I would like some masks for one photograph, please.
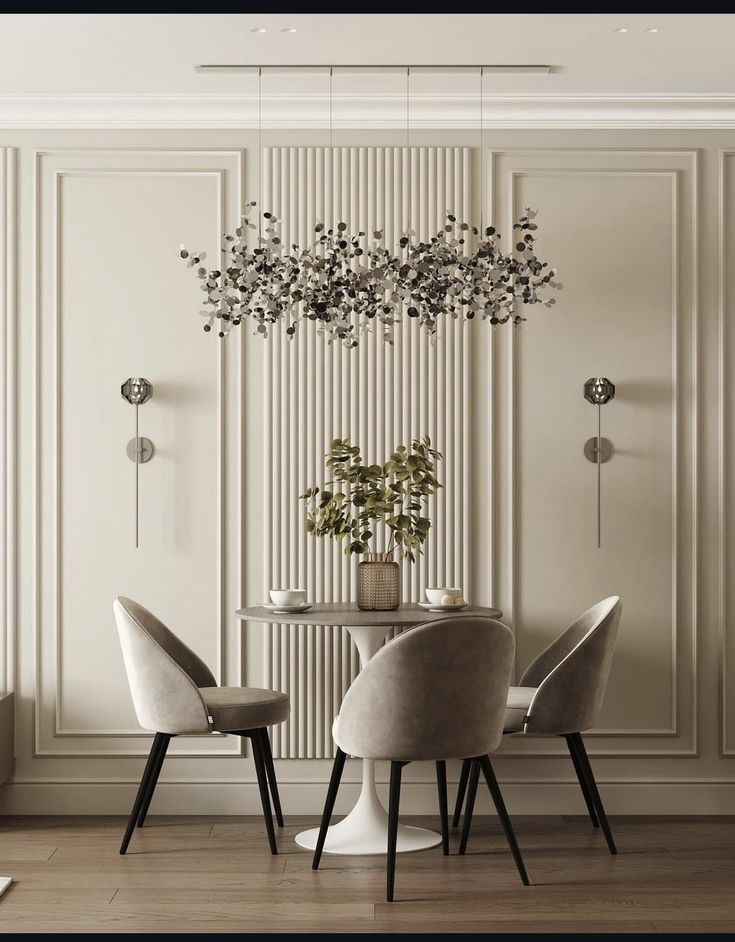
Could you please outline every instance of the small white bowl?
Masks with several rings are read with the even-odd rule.
[[[428,602],[434,605],[447,604],[442,602],[445,597],[449,596],[454,599],[463,597],[461,588],[455,588],[441,587],[439,588],[426,588],[425,592]]]
[[[306,600],[306,589],[272,589],[269,593],[272,602],[278,606],[295,606],[305,604]]]

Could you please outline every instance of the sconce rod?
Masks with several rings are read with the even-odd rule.
[[[135,544],[136,550],[139,546],[139,452],[139,405],[137,402],[135,405]]]
[[[601,467],[602,449],[601,426],[601,405],[598,403],[598,425],[597,448],[597,529],[598,540],[597,547],[601,548]]]

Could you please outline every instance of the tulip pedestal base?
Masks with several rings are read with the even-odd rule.
[[[324,848],[324,853],[348,855],[368,855],[387,854],[388,815],[380,800],[375,787],[373,760],[363,760],[363,777],[361,794],[356,804],[346,817],[329,828]],[[441,844],[441,835],[431,830],[399,824],[397,852],[407,852],[427,849]],[[295,838],[297,844],[306,849],[315,850],[319,829],[314,828],[300,833]]]
[[[375,760],[363,759],[362,764],[363,773],[361,793],[356,804],[346,817],[329,828],[323,853],[350,855],[374,855],[387,853],[388,815],[378,796],[375,783]],[[358,650],[361,667],[377,652],[390,628],[385,625],[348,626],[349,632]],[[399,824],[397,852],[408,852],[431,848],[441,843],[441,834],[430,830]],[[306,849],[315,850],[319,829],[314,828],[299,833],[296,837],[296,843]]]

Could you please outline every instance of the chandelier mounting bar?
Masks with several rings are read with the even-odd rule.
[[[258,72],[262,70],[277,71],[324,71],[328,70],[353,71],[399,71],[403,72],[407,69],[414,71],[438,71],[471,72],[482,70],[487,74],[549,74],[558,70],[555,66],[544,64],[421,64],[294,64],[263,64],[225,63],[223,64],[200,64],[195,66],[196,72]]]

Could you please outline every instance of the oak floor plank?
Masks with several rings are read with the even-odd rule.
[[[13,841],[7,841],[0,844],[0,865],[6,862],[21,861],[47,861],[58,849],[58,843],[36,842],[27,842],[17,839]]]
[[[654,923],[657,931],[661,933],[676,933],[705,934],[735,933],[735,919],[722,921],[705,919],[700,919],[694,920],[674,920],[670,919],[658,920]]]
[[[14,911],[22,911],[31,907],[35,909],[42,908],[48,905],[49,897],[55,897],[57,903],[60,895],[59,888],[30,883],[16,878],[15,882],[2,899],[2,907],[0,914],[3,920]],[[107,906],[116,894],[118,889],[108,883],[107,886],[94,887],[78,886],[74,888],[74,901],[82,910],[97,904]]]
[[[270,856],[260,817],[195,816],[153,817],[134,834],[127,856],[117,854],[125,819],[118,817],[0,817],[0,867],[17,881],[0,901],[0,932],[311,932],[320,933],[355,932],[630,933],[735,931],[735,817],[621,817],[611,819],[620,854],[610,856],[601,837],[583,816],[514,817],[514,825],[533,885],[522,887],[495,816],[476,816],[468,855],[457,856],[457,832],[451,834],[451,855],[445,858],[438,849],[398,857],[395,904],[385,903],[385,858],[324,855],[319,872],[311,871],[311,855],[294,845],[295,834],[316,822],[309,816],[289,817],[277,836],[282,854]],[[410,823],[436,828],[436,818],[423,815]]]

